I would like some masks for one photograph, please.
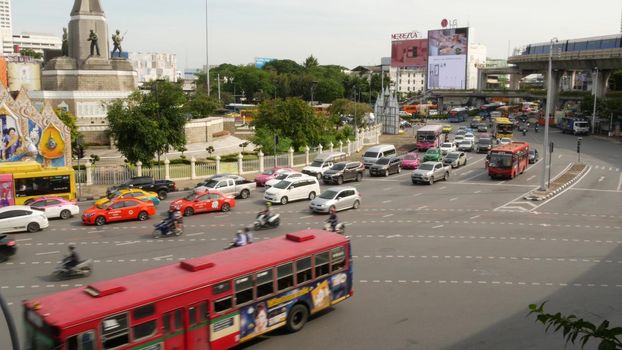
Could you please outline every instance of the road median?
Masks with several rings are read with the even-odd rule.
[[[539,189],[532,191],[523,197],[525,200],[540,201],[548,199],[558,194],[574,183],[589,170],[589,166],[582,163],[571,163],[568,167],[552,180],[551,180],[547,190],[543,191]]]

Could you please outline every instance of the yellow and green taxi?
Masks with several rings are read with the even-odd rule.
[[[446,134],[448,134],[452,132],[453,128],[451,125],[447,124],[443,124],[442,132]]]
[[[151,201],[155,205],[159,205],[160,201],[157,193],[143,190],[141,189],[120,189],[109,194],[97,200],[95,203],[96,206],[101,206],[105,204],[114,199],[125,198],[134,198],[145,201]]]

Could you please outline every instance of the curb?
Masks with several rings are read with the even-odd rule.
[[[548,193],[544,196],[538,196],[533,194],[529,194],[523,197],[525,200],[538,201],[542,201],[550,198],[556,195],[565,189],[572,184],[586,172],[591,168],[587,165],[583,170],[570,180],[553,191]],[[570,164],[557,178],[564,175],[565,171],[572,166],[572,164]]]

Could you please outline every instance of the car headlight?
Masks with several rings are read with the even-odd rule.
[[[85,212],[84,217],[90,217],[94,216],[94,213],[86,213]]]

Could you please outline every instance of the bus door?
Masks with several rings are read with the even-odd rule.
[[[184,315],[184,309],[178,309],[163,314],[162,319],[162,332],[164,336],[165,349],[184,349],[184,327],[184,323],[183,319]]]
[[[210,332],[209,324],[208,305],[206,301],[193,305],[188,308],[188,321],[187,344],[186,349],[203,350],[209,350],[209,330]]]

